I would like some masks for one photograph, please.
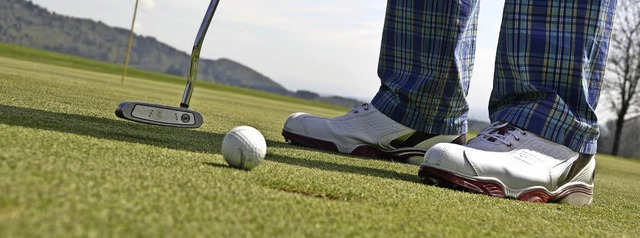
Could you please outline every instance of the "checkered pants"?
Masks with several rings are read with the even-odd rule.
[[[506,0],[503,15],[496,56],[493,88],[489,104],[490,121],[506,121],[582,153],[595,154],[599,132],[594,110],[598,102],[605,66],[616,0],[563,0],[559,1],[529,0]],[[416,130],[434,134],[457,134],[466,133],[469,106],[466,100],[474,62],[479,0],[388,0],[378,71],[382,86],[372,101],[373,105],[390,118]]]

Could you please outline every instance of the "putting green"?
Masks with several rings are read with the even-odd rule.
[[[280,133],[284,119],[292,112],[303,111],[325,116],[341,115],[345,109],[241,89],[198,82],[190,106],[204,115],[204,126],[194,130],[153,126],[121,120],[114,116],[115,105],[123,100],[136,100],[177,106],[184,86],[178,79],[151,80],[153,74],[132,76],[122,83],[118,74],[70,65],[62,65],[38,60],[40,51],[20,49],[32,56],[0,57],[0,237],[91,237],[95,236],[248,237],[252,236],[319,237],[361,237],[544,236],[594,236],[633,237],[640,233],[640,162],[603,155],[598,156],[594,205],[587,207],[574,207],[556,204],[535,204],[449,190],[419,183],[416,166],[387,161],[353,157],[295,147],[284,143]],[[225,132],[238,125],[249,125],[261,131],[267,140],[268,147],[267,160],[249,172],[228,167],[220,154],[220,145]]]

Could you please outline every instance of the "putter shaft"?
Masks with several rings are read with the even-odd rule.
[[[184,92],[180,106],[184,108],[188,108],[191,98],[196,78],[197,78],[197,70],[199,61],[200,53],[201,48],[207,31],[211,22],[214,13],[220,0],[211,0],[208,9],[202,22],[197,35],[193,46],[191,55],[189,73],[186,84]]]

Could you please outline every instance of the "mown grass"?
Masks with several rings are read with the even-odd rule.
[[[0,58],[0,237],[93,237],[97,236],[238,237],[473,237],[530,237],[537,236],[582,237],[588,236],[633,237],[640,233],[640,185],[640,162],[603,155],[598,156],[595,202],[591,207],[574,207],[556,204],[534,204],[449,190],[419,183],[416,166],[387,161],[353,157],[290,146],[280,136],[283,121],[291,112],[304,111],[324,116],[341,115],[344,110],[245,91],[226,90],[200,83],[193,94],[192,108],[202,113],[205,120],[203,127],[195,130],[168,128],[135,123],[116,118],[113,112],[119,102],[129,99],[177,106],[183,89],[183,84],[132,76],[122,84],[119,74],[33,61],[29,58]],[[229,168],[220,155],[220,144],[225,132],[238,125],[254,126],[264,134],[268,144],[268,154],[265,162],[250,172]]]
[[[69,55],[10,44],[0,42],[0,56],[11,58],[24,60],[46,64],[66,67],[116,75],[123,75],[123,65],[112,64]],[[291,102],[295,102],[300,104],[326,108],[344,110],[345,108],[333,105],[294,98],[266,92],[220,84],[197,80],[196,87],[241,94],[249,94],[263,98]],[[127,71],[127,77],[133,77],[143,79],[149,79],[160,82],[165,82],[184,86],[185,82],[185,77],[179,77],[174,75],[164,74],[137,69],[134,67],[129,67]]]

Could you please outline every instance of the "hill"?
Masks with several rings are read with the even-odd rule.
[[[124,62],[129,33],[127,29],[112,27],[100,22],[87,19],[82,19],[60,15],[49,11],[29,1],[21,0],[2,0],[0,4],[0,42],[3,42],[63,53],[106,62],[120,64]],[[303,92],[291,92],[273,80],[249,67],[229,59],[217,59],[219,60],[200,59],[198,79],[285,95],[299,97],[307,94]],[[149,37],[136,35],[133,42],[130,59],[130,66],[155,72],[183,76],[188,75],[190,55],[159,41],[153,37]],[[324,97],[319,95],[310,100],[320,101],[347,107],[352,107],[362,103],[353,99],[338,97]]]

